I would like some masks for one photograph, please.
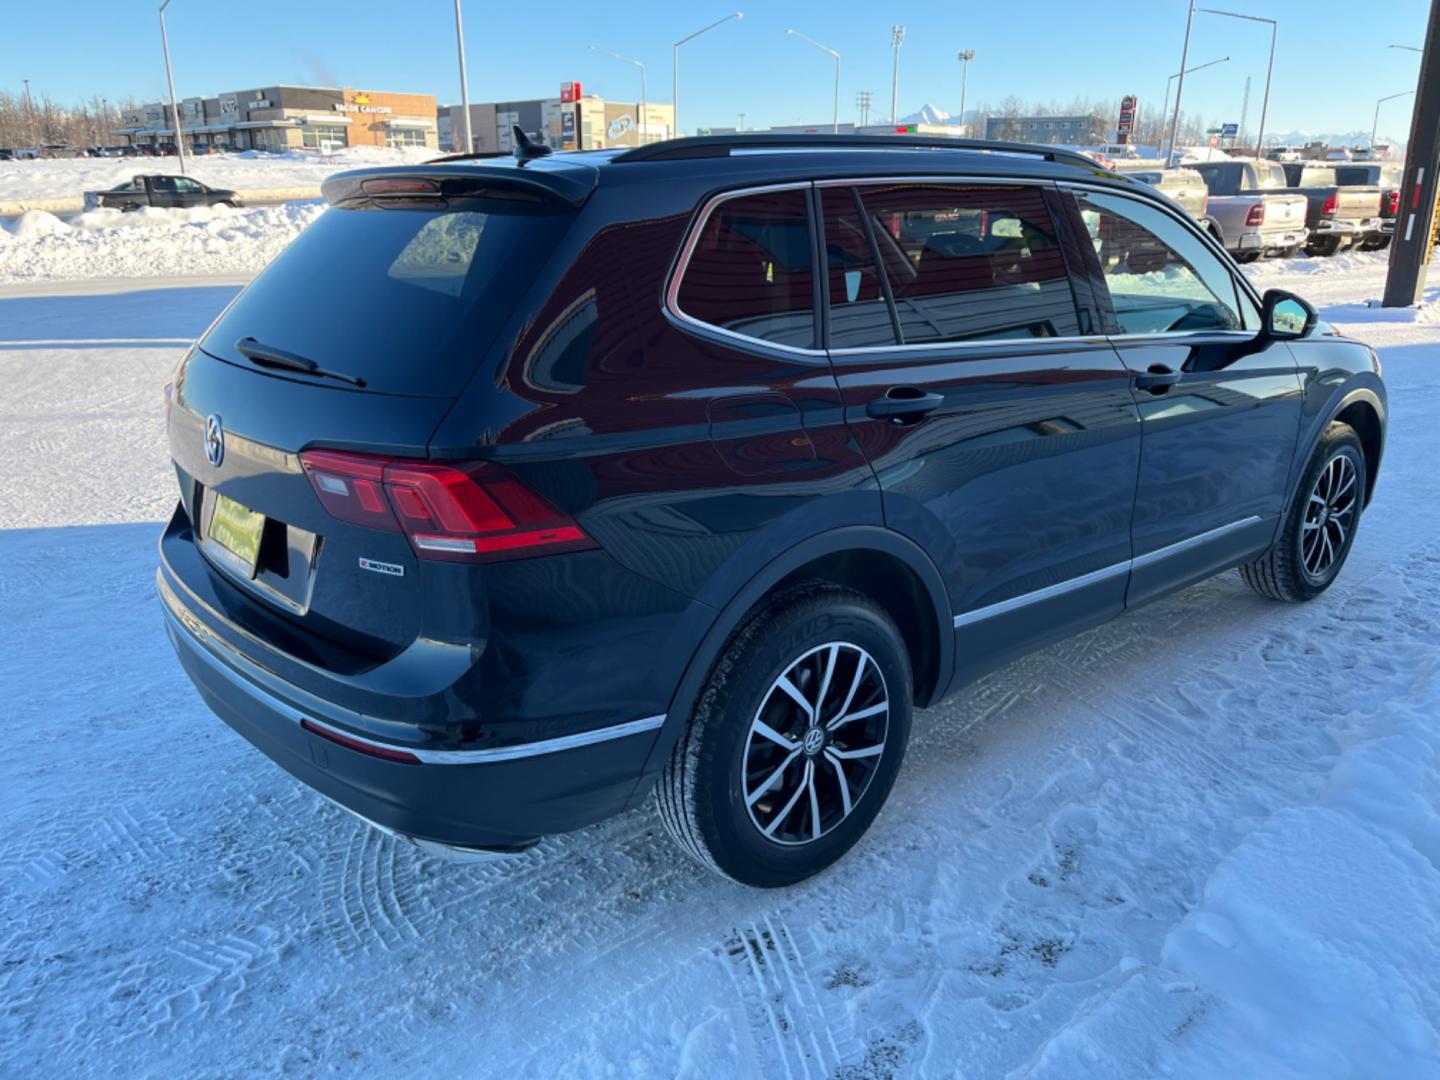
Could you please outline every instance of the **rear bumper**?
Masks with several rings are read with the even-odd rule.
[[[1242,232],[1238,237],[1240,249],[1246,251],[1276,251],[1305,244],[1310,232],[1302,226],[1291,229],[1262,232],[1258,231]]]
[[[429,845],[505,853],[522,849],[544,834],[573,830],[621,811],[629,800],[664,719],[663,715],[564,737],[478,750],[424,750],[405,744],[385,743],[363,734],[364,724],[345,725],[342,710],[327,702],[323,717],[306,702],[309,695],[243,657],[206,629],[199,615],[187,609],[179,595],[165,583],[163,566],[157,579],[168,635],[182,666],[209,707],[230,726],[304,784],[382,830]],[[335,742],[301,726],[304,721],[369,746],[403,751],[420,759],[413,762],[392,761]]]

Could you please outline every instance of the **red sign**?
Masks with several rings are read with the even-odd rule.
[[[566,82],[561,84],[560,99],[562,103],[567,103],[578,102],[582,96],[582,87],[580,82]]]
[[[1127,95],[1122,98],[1117,126],[1117,142],[1123,144],[1128,143],[1130,135],[1133,131],[1138,104],[1138,100],[1135,95]]]

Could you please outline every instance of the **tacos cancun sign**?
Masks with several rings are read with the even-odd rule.
[[[391,106],[378,105],[356,102],[338,102],[333,104],[333,109],[338,112],[345,113],[390,114],[394,111]]]
[[[620,138],[635,127],[635,121],[633,116],[629,114],[623,114],[612,120],[607,129],[607,139],[614,140]]]

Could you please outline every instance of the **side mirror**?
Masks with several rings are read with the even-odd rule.
[[[1264,294],[1262,312],[1262,334],[1273,339],[1287,340],[1301,338],[1313,330],[1318,318],[1316,310],[1307,302],[1294,294],[1278,289],[1270,289]]]

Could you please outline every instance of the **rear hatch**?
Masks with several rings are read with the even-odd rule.
[[[370,483],[354,469],[390,459],[425,459],[428,440],[575,219],[575,203],[533,184],[464,172],[466,182],[377,170],[326,191],[334,203],[219,318],[177,372],[170,405],[169,440],[196,553],[188,565],[219,577],[255,607],[257,619],[245,629],[281,648],[288,635],[264,632],[265,625],[297,628],[342,647],[333,654],[357,670],[392,657],[421,635],[426,589],[460,568],[417,558],[413,538],[395,525],[387,499],[389,475],[377,471]],[[351,456],[343,460],[315,456],[329,450]]]

